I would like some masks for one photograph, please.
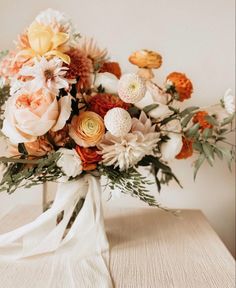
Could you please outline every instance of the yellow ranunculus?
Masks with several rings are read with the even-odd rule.
[[[105,132],[105,128],[103,120],[99,115],[94,112],[88,111],[79,114],[79,116],[74,116],[72,120],[69,132],[70,137],[79,145],[83,147],[90,147],[94,146],[100,142]]]
[[[61,46],[67,42],[70,36],[66,33],[53,31],[51,27],[35,22],[31,24],[28,30],[28,34],[27,34],[29,42],[30,47],[20,52],[19,55],[26,56],[26,57],[43,56],[48,57],[52,56],[56,56],[63,60],[65,63],[70,64],[70,57],[65,54]]]

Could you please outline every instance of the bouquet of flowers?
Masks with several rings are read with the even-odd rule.
[[[226,159],[229,167],[234,156],[234,145],[227,142],[226,136],[234,131],[233,124],[235,113],[234,98],[229,88],[217,104],[206,108],[193,107],[181,108],[182,103],[191,97],[193,90],[192,83],[185,74],[178,72],[170,73],[162,86],[155,82],[153,70],[162,66],[162,56],[154,51],[144,50],[136,51],[129,57],[129,61],[138,68],[136,73],[122,74],[119,64],[109,60],[106,49],[100,49],[93,39],[86,38],[77,33],[69,20],[62,13],[49,9],[39,14],[30,26],[19,37],[14,51],[1,52],[0,74],[1,78],[0,101],[1,132],[8,142],[8,154],[0,158],[3,174],[0,186],[0,191],[14,192],[19,187],[29,187],[49,181],[64,182],[82,178],[86,173],[98,177],[106,175],[110,189],[118,187],[123,192],[139,198],[152,206],[160,206],[145,186],[153,181],[142,176],[138,169],[141,165],[151,170],[159,191],[162,184],[168,184],[172,179],[179,182],[169,165],[172,159],[185,159],[194,155],[194,177],[205,160],[212,166],[215,158]]]

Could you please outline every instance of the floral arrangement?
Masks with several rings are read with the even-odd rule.
[[[123,192],[139,198],[153,206],[160,206],[145,185],[152,183],[137,170],[142,165],[151,170],[159,191],[162,184],[167,184],[172,180],[179,182],[169,165],[172,159],[185,159],[194,156],[194,177],[205,160],[212,166],[215,158],[226,159],[229,167],[234,157],[234,145],[228,142],[226,138],[228,134],[234,131],[233,123],[235,114],[235,105],[231,90],[227,90],[217,105],[203,108],[195,107],[181,108],[181,104],[192,96],[193,90],[192,82],[185,74],[177,72],[170,73],[162,87],[154,81],[153,69],[158,69],[162,64],[162,56],[154,51],[142,50],[135,52],[129,57],[129,61],[138,68],[136,73],[122,74],[119,64],[109,60],[106,49],[100,49],[93,39],[81,37],[64,14],[48,9],[38,15],[30,26],[19,37],[14,51],[1,52],[0,74],[1,78],[0,101],[0,126],[2,134],[8,141],[8,155],[0,157],[3,173],[0,187],[0,191],[14,192],[19,187],[29,187],[49,181],[68,181],[82,177],[88,172],[96,176],[106,175],[110,189],[117,187]]]

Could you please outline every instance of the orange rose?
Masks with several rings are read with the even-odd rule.
[[[79,145],[83,147],[90,147],[94,146],[100,142],[105,132],[105,128],[103,120],[99,115],[94,112],[89,111],[85,111],[76,116],[73,117],[71,123],[69,130],[69,134],[72,139]]]
[[[185,159],[191,157],[193,153],[193,149],[192,144],[193,144],[193,140],[185,138],[186,137],[182,137],[182,139],[183,145],[181,150],[178,155],[176,155],[175,159]]]
[[[176,99],[182,102],[183,101],[190,98],[193,91],[193,87],[191,81],[187,78],[185,74],[177,72],[173,72],[167,76],[167,80],[170,80],[173,84],[179,96],[179,99]]]
[[[119,79],[120,79],[121,75],[121,69],[119,65],[119,63],[115,62],[105,62],[102,66],[99,71],[100,73],[104,73],[106,72],[110,73],[114,75]]]
[[[214,127],[204,118],[209,115],[208,114],[206,111],[200,111],[196,113],[193,118],[193,122],[194,124],[199,123],[201,130],[204,130],[206,128],[210,128]]]
[[[102,156],[97,153],[97,151],[98,151],[96,147],[89,148],[79,147],[81,146],[76,146],[76,150],[80,157],[82,161],[83,169],[85,171],[90,171],[96,169],[97,165],[98,162],[102,160]]]
[[[90,106],[90,110],[98,114],[102,117],[104,118],[104,117],[109,110],[117,107],[122,108],[126,110],[130,107],[130,105],[122,101],[119,97],[112,94],[100,93],[102,94],[97,94],[94,96],[93,96],[89,102]]]

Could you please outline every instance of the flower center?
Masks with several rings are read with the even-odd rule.
[[[54,74],[52,70],[48,69],[44,71],[44,75],[46,79],[46,81],[51,80],[54,78]]]

